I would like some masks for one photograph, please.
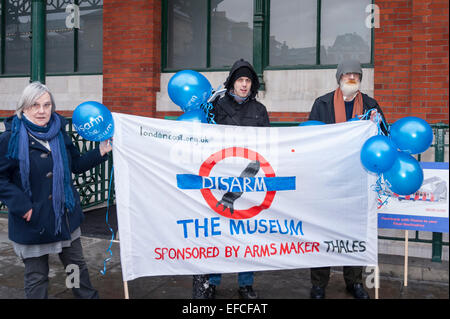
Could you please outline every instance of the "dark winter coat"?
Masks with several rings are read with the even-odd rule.
[[[6,131],[0,135],[0,199],[8,208],[8,228],[10,240],[20,244],[39,244],[50,243],[69,239],[72,232],[79,227],[84,218],[81,208],[79,195],[72,183],[72,189],[75,201],[75,209],[71,212],[66,212],[62,218],[61,234],[55,235],[55,220],[52,202],[52,171],[53,165],[52,154],[42,144],[31,137],[29,138],[30,184],[32,194],[31,198],[24,193],[22,186],[20,175],[19,160],[6,159],[11,132],[12,116],[5,121]],[[80,174],[94,167],[107,160],[107,155],[102,157],[98,148],[81,155],[65,131],[63,134],[71,173]],[[23,217],[32,208],[31,220],[27,222]],[[63,128],[67,122],[61,117]]]
[[[243,60],[238,60],[232,67],[228,77],[224,84],[227,91],[224,96],[217,101],[213,102],[214,107],[213,111],[215,123],[220,124],[242,126],[253,126],[266,127],[270,126],[269,117],[265,106],[256,100],[256,95],[258,91],[259,85],[258,77],[251,64]],[[234,80],[233,74],[241,67],[246,67],[250,69],[253,75],[251,79],[252,81],[251,92],[247,101],[241,104],[236,102],[229,92],[233,88]]]
[[[215,123],[220,124],[242,126],[270,126],[270,123],[267,111],[264,105],[254,99],[250,99],[242,104],[238,104],[233,97],[226,93],[225,96],[215,103],[213,112]]]
[[[309,120],[321,121],[327,124],[333,124],[337,122],[335,122],[334,101],[334,90],[316,99],[313,105],[309,116]],[[366,94],[362,93],[363,103],[363,113],[367,112],[369,109],[376,108],[378,112],[382,115],[384,121],[385,121],[383,113],[381,109],[376,100],[370,97]],[[382,129],[385,130],[384,125],[381,125]]]

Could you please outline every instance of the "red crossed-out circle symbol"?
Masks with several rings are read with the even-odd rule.
[[[213,154],[207,159],[203,163],[200,168],[199,173],[200,176],[208,177],[213,167],[219,162],[228,157],[238,157],[247,159],[251,161],[259,160],[260,166],[266,177],[275,177],[275,173],[269,162],[257,152],[241,147],[230,147],[217,152]],[[233,219],[247,219],[255,216],[265,209],[269,208],[275,196],[276,191],[267,191],[264,200],[260,205],[251,207],[244,210],[235,210],[232,215],[230,209],[223,210],[221,205],[217,206],[218,201],[212,193],[211,189],[204,188],[201,189],[201,193],[210,208],[222,216]]]

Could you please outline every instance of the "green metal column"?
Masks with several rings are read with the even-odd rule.
[[[31,30],[32,38],[31,61],[31,76],[30,81],[40,81],[41,83],[45,83],[45,42],[46,32],[45,28],[46,24],[46,0],[32,0],[31,17]]]
[[[446,125],[442,123],[439,123],[435,125],[436,130],[435,133],[435,162],[444,162],[445,142],[445,127]],[[442,262],[442,244],[443,238],[442,233],[433,232],[432,237],[432,262]]]
[[[253,29],[254,27],[253,36],[253,66],[258,76],[260,84],[260,90],[265,91],[265,85],[263,76],[264,64],[264,56],[265,52],[264,48],[265,40],[265,13],[266,15],[265,4],[266,4],[264,0],[254,0],[254,14]]]

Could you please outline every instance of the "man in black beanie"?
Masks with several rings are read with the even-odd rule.
[[[260,85],[256,72],[250,63],[242,59],[234,63],[224,84],[227,90],[224,96],[217,101],[213,101],[214,109],[213,111],[215,123],[219,124],[243,126],[270,126],[269,117],[265,106],[256,100],[256,96]]]
[[[250,63],[242,59],[234,63],[224,84],[227,91],[224,96],[213,101],[214,109],[213,108],[214,119],[217,124],[243,126],[253,126],[266,127],[270,126],[269,117],[265,106],[256,100],[256,96],[260,85],[256,72]],[[221,274],[210,274],[209,276],[203,275],[195,275],[193,281],[193,299],[211,299],[215,298],[215,290],[221,281]],[[243,299],[256,299],[257,295],[253,288],[254,272],[242,272],[238,274],[239,296]],[[223,197],[218,204],[223,205],[223,209],[229,209],[233,214],[233,203],[243,194],[236,192],[228,192]],[[241,174],[243,176],[256,175],[259,169],[259,162],[253,160]]]

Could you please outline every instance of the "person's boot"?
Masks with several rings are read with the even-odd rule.
[[[313,299],[324,299],[325,297],[325,288],[319,287],[320,286],[315,286],[313,285],[310,291],[310,298]]]
[[[206,299],[215,299],[216,295],[216,286],[211,284],[209,284],[209,286],[206,290]]]
[[[195,299],[209,299],[208,296],[208,290],[210,286],[209,283],[209,276],[201,275],[194,275],[193,278],[193,289],[192,298]]]
[[[252,286],[245,286],[243,287],[239,287],[239,290],[238,290],[240,298],[243,299],[258,299],[258,297]]]
[[[362,284],[360,283],[356,283],[351,285],[346,286],[347,291],[351,293],[355,299],[370,299],[369,295],[365,290]]]

